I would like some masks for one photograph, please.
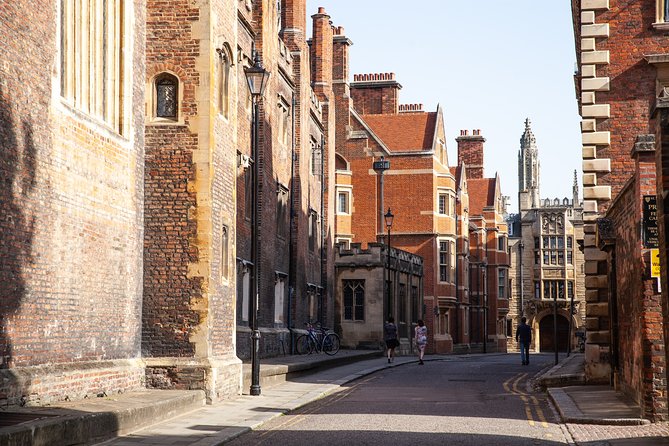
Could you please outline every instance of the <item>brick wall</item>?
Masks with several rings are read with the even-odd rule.
[[[4,50],[0,69],[0,175],[5,181],[0,193],[0,258],[0,293],[3,297],[0,313],[0,344],[1,368],[8,369],[0,393],[2,401],[12,404],[22,397],[29,404],[38,404],[89,393],[101,388],[115,392],[138,388],[141,369],[137,363],[127,364],[139,355],[140,329],[142,187],[144,62],[144,2],[137,0],[133,5],[137,20],[133,34],[132,51],[125,49],[129,66],[138,67],[128,78],[128,134],[121,136],[97,119],[75,110],[52,87],[58,85],[59,65],[56,56],[59,52],[58,18],[53,2],[18,1],[0,4],[0,44]],[[70,378],[59,380],[59,364],[69,364]],[[80,370],[100,367],[105,372],[86,374]],[[107,384],[99,385],[105,376],[110,378]]]
[[[663,329],[661,296],[656,287],[656,280],[650,278],[650,250],[643,248],[637,224],[641,220],[642,200],[644,195],[652,195],[655,188],[655,174],[654,151],[638,152],[634,153],[637,160],[635,177],[621,192],[611,206],[606,214],[615,232],[615,247],[611,249],[615,256],[615,300],[610,304],[615,304],[614,335],[616,341],[613,362],[616,384],[639,403],[645,416],[654,420],[666,419],[667,402]]]

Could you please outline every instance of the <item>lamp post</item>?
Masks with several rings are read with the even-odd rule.
[[[484,305],[483,310],[484,319],[483,332],[483,352],[487,354],[487,346],[488,324],[488,306],[487,283],[487,267],[488,265],[486,261],[483,261],[482,265],[483,279],[483,301]]]
[[[252,201],[252,239],[251,254],[254,267],[253,288],[253,296],[251,300],[251,311],[252,349],[251,353],[252,365],[252,372],[250,390],[250,395],[261,395],[259,354],[260,342],[260,333],[258,325],[259,290],[260,271],[259,228],[260,221],[258,209],[258,195],[260,173],[258,160],[259,142],[258,132],[259,128],[259,104],[262,98],[270,73],[264,69],[256,51],[254,58],[254,65],[244,70],[253,103],[252,112],[252,132],[251,136],[252,144],[253,178]]]
[[[524,314],[524,287],[523,262],[524,244],[521,238],[519,243],[519,247],[520,281],[520,292],[519,313],[519,320]]]
[[[387,281],[384,277],[384,281],[387,285],[386,307],[388,314],[386,317],[389,317],[391,313],[391,290],[390,285],[386,283],[390,281],[390,245],[391,229],[394,217],[392,213],[389,207],[387,212],[384,216],[385,223],[387,230],[387,245],[386,268],[388,276]]]

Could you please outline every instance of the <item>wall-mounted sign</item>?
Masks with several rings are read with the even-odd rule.
[[[652,195],[644,195],[642,202],[642,240],[644,248],[650,249],[659,247],[657,212],[657,207],[656,196]]]
[[[659,278],[660,276],[660,262],[659,249],[652,249],[650,250],[651,256],[650,254],[651,260],[651,277],[655,278]]]

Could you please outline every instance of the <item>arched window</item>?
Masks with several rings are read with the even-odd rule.
[[[167,73],[163,73],[155,78],[154,86],[155,98],[155,116],[158,118],[164,118],[173,120],[177,120],[178,114],[179,81],[174,75]]]
[[[226,118],[229,118],[230,102],[230,76],[232,61],[231,51],[226,43],[221,49],[217,49],[220,61],[217,80],[218,88],[217,105],[218,113]]]

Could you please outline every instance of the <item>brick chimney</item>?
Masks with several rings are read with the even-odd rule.
[[[467,178],[481,179],[484,175],[483,167],[484,161],[484,145],[485,139],[481,134],[480,129],[474,129],[470,135],[468,130],[461,130],[460,136],[456,138],[458,149],[458,165],[462,163],[466,164]]]
[[[281,0],[281,18],[282,28],[280,32],[286,45],[292,50],[300,47],[305,42],[306,24],[306,0]]]
[[[314,91],[322,102],[329,93],[332,85],[333,38],[334,32],[330,19],[330,16],[325,12],[325,8],[319,6],[318,13],[311,16],[313,20],[313,36],[311,40],[311,47],[312,83]]]
[[[403,87],[395,79],[395,73],[374,73],[372,74],[360,74],[354,75],[353,81],[350,85],[355,110],[361,114],[397,114],[399,109],[399,90]]]

